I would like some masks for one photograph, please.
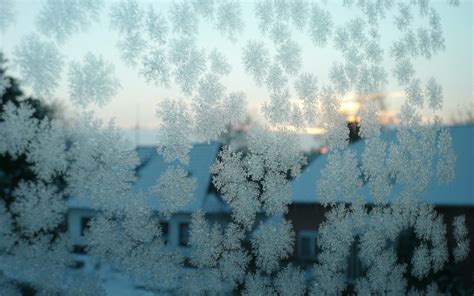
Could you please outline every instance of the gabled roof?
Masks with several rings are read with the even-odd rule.
[[[423,198],[426,202],[436,205],[457,206],[474,206],[474,125],[469,125],[457,126],[449,127],[453,143],[453,147],[457,156],[455,172],[455,179],[451,182],[447,184],[438,184],[435,176],[431,179],[426,193]],[[318,197],[316,194],[316,184],[321,176],[321,170],[325,167],[327,160],[327,154],[322,154],[311,162],[297,179],[292,182],[293,203],[318,203]],[[350,148],[358,155],[360,163],[361,155],[365,144],[363,140],[351,144]],[[387,130],[383,132],[382,137],[387,140],[393,140],[397,134],[392,130]],[[363,186],[357,194],[366,198],[368,202],[371,202],[368,192],[367,186]],[[392,196],[396,196],[400,188],[396,183],[392,190]]]
[[[201,208],[207,212],[219,209],[216,205],[221,200],[216,200],[212,195],[208,194],[208,190],[211,179],[210,167],[216,159],[220,144],[215,142],[207,144],[194,144],[189,154],[189,164],[182,167],[188,172],[188,176],[195,178],[197,184],[194,195],[194,199],[179,212],[193,212]],[[140,165],[137,169],[137,180],[134,186],[134,190],[139,191],[147,192],[151,187],[155,185],[158,179],[166,170],[169,166],[178,165],[178,161],[166,163],[161,155],[156,151],[156,147],[138,147],[137,151],[140,161]],[[159,199],[155,196],[149,196],[148,199],[151,206],[157,210],[159,207]]]
[[[216,142],[212,142],[207,144],[194,143],[189,154],[189,163],[182,167],[188,172],[188,176],[195,178],[197,185],[194,194],[193,200],[180,210],[179,213],[190,213],[200,209],[204,210],[207,213],[216,213],[229,212],[229,208],[217,195],[207,192],[211,183],[211,177],[210,166],[214,163],[221,144]],[[177,161],[167,163],[159,153],[158,154],[155,146],[137,147],[137,152],[140,162],[136,169],[137,178],[133,188],[134,191],[148,193],[151,188],[156,184],[160,176],[171,166],[180,165]],[[90,200],[87,197],[83,198],[72,198],[68,199],[68,207],[73,208],[86,209],[91,208]],[[155,209],[159,209],[159,198],[154,195],[150,194],[146,197],[150,206]]]

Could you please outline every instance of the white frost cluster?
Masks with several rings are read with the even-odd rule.
[[[3,106],[3,113],[1,114],[0,137],[2,140],[0,143],[0,154],[9,153],[13,158],[17,158],[21,154],[23,154],[33,139],[37,131],[37,120],[32,117],[34,110],[27,104],[23,103],[17,106],[10,102],[9,102]]]
[[[108,15],[111,26],[118,34],[117,46],[123,60],[149,83],[181,92],[185,99],[160,99],[156,113],[160,123],[157,150],[170,165],[148,192],[134,192],[138,155],[113,123],[104,125],[90,114],[82,114],[67,121],[60,119],[35,119],[33,107],[24,103],[3,105],[0,117],[0,154],[15,160],[23,156],[30,165],[33,180],[21,180],[12,193],[13,200],[0,201],[0,293],[14,294],[18,292],[7,275],[14,274],[44,295],[104,295],[101,284],[86,274],[73,279],[66,276],[72,258],[68,233],[63,233],[60,227],[67,211],[67,197],[90,203],[96,214],[85,233],[86,251],[96,261],[109,262],[126,273],[135,283],[151,291],[191,295],[224,295],[239,292],[245,295],[330,295],[345,293],[350,289],[361,295],[433,295],[440,292],[437,283],[425,283],[447,266],[449,254],[445,218],[422,200],[435,175],[440,183],[454,180],[456,160],[449,131],[437,117],[426,125],[422,116],[426,110],[435,113],[442,108],[443,87],[432,77],[425,81],[417,77],[416,59],[432,57],[446,47],[440,15],[430,1],[342,1],[342,6],[354,15],[340,21],[329,12],[332,3],[301,0],[263,0],[256,3],[253,11],[262,41],[253,36],[242,44],[238,39],[244,31],[244,6],[237,1],[197,0],[171,3],[168,11],[157,10],[157,3],[144,4],[136,0],[122,0],[112,4]],[[291,222],[285,217],[292,202],[292,181],[298,177],[307,160],[299,148],[297,133],[314,126],[322,127],[327,163],[312,191],[327,209],[316,237],[317,257],[310,273],[287,262],[294,250],[296,236]],[[210,222],[212,214],[198,211],[191,216],[188,249],[177,251],[169,246],[161,223],[192,202],[198,181],[186,172],[193,141],[214,142],[238,125],[244,145],[230,143],[222,147],[210,169],[213,184],[231,212],[229,219]],[[14,54],[23,80],[41,97],[52,96],[60,78],[63,58],[55,44],[31,33],[21,41]],[[71,62],[69,72],[70,97],[73,102],[84,107],[90,104],[105,105],[119,90],[112,64],[89,52],[82,62]],[[46,0],[36,21],[39,32],[60,42],[87,28],[99,18],[104,1],[78,0]],[[242,70],[267,91],[268,99],[261,106],[264,122],[245,124],[247,109],[246,94],[232,89],[224,83],[233,68],[224,49],[203,50],[198,36],[203,21],[241,51]],[[400,123],[391,139],[383,138],[377,105],[390,79],[394,79],[407,96],[397,117]],[[316,76],[306,67],[300,35],[307,36],[315,49],[331,45],[339,59],[330,64],[326,83],[318,86]],[[466,217],[460,215],[453,220],[453,232],[456,244],[451,253],[457,263],[470,255]],[[362,141],[350,146],[348,119],[342,112],[344,100],[350,97],[357,98],[361,111],[355,115]],[[401,263],[396,245],[410,230],[416,239],[411,256]],[[4,30],[12,18],[11,2],[0,0],[0,31]],[[398,32],[388,48],[384,48],[382,22],[393,25]],[[361,268],[348,283],[349,258]],[[159,201],[158,215],[149,205],[149,192]],[[0,91],[2,95],[10,82],[1,72]],[[419,280],[425,287],[416,290],[406,277]],[[393,62],[392,70],[385,67],[386,62]]]
[[[100,56],[96,56],[90,52],[85,55],[82,65],[73,61],[70,66],[68,75],[69,81],[69,95],[71,99],[76,105],[85,106],[94,103],[101,106],[107,103],[117,94],[120,84],[114,74],[114,67],[111,63],[107,62]]]
[[[196,187],[196,181],[194,178],[190,178],[185,170],[180,167],[169,167],[160,177],[157,183],[152,190],[157,196],[160,206],[159,211],[163,216],[168,217],[175,212],[187,204],[193,199],[194,191]]]
[[[188,154],[192,147],[191,138],[192,125],[191,114],[189,107],[185,102],[177,100],[165,99],[160,105],[156,115],[162,120],[162,128],[159,137],[159,142],[158,151],[164,156],[165,160],[170,161],[177,159],[183,164],[187,164],[189,160]]]
[[[456,245],[454,249],[453,254],[455,261],[458,262],[463,260],[467,258],[469,254],[469,239],[467,238],[468,234],[468,230],[465,221],[466,219],[464,215],[460,216],[456,216],[453,221],[454,233],[454,237],[456,241]]]
[[[279,221],[277,222],[272,222],[264,224],[260,224],[255,231],[252,241],[252,246],[254,250],[256,258],[257,267],[266,273],[270,273],[278,268],[279,264],[279,260],[286,259],[291,253],[293,251],[295,235],[289,222],[285,221]]]
[[[37,34],[30,34],[22,39],[21,43],[16,47],[15,54],[15,63],[19,66],[22,77],[27,84],[32,87],[36,95],[42,97],[48,97],[52,95],[55,88],[58,86],[63,64],[63,57],[54,43],[41,40]]]
[[[27,160],[31,163],[33,163],[33,170],[39,178],[49,183],[53,178],[65,173],[68,165],[66,155],[66,132],[63,126],[64,123],[60,122],[60,120],[53,120],[51,121],[46,118],[40,122],[37,132],[30,144],[27,153]]]
[[[15,20],[15,5],[13,1],[11,0],[0,0],[0,32],[4,33],[14,22]]]
[[[28,183],[20,183],[18,187],[13,194],[15,197],[15,201],[12,206],[12,212],[18,215],[18,223],[25,233],[32,235],[40,231],[51,231],[63,220],[67,209],[66,205],[62,199],[63,197],[58,193],[58,189],[53,186],[46,186],[40,182],[36,184],[30,182]]]
[[[98,19],[100,11],[104,5],[103,0],[49,0],[44,3],[37,19],[37,26],[40,32],[48,36],[53,37],[58,41],[62,42],[73,34],[86,29],[90,26],[92,22]]]
[[[243,62],[246,72],[252,75],[257,84],[262,84],[266,76],[268,69],[270,65],[270,60],[269,53],[265,46],[262,42],[256,41],[249,41],[244,49],[243,58]]]
[[[5,76],[3,72],[0,72],[0,97],[2,97],[5,92],[6,94],[6,89],[10,87],[11,85],[9,78]]]

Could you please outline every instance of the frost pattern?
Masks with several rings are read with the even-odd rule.
[[[121,52],[123,61],[129,65],[133,66],[136,65],[137,60],[143,52],[147,44],[141,33],[143,26],[143,21],[145,18],[145,13],[143,10],[135,0],[126,0],[113,5],[110,12],[110,19],[111,27],[115,29],[119,32],[121,39],[117,45]]]
[[[285,221],[286,222],[278,222],[263,224],[259,225],[254,234],[254,238],[252,240],[252,244],[257,260],[257,267],[266,273],[270,273],[276,269],[277,269],[279,260],[287,258],[293,249],[294,243],[294,237],[295,235],[289,223]]]
[[[12,0],[1,0],[0,3],[0,32],[6,32],[9,26],[13,24],[15,19],[15,17],[14,4]]]
[[[48,36],[54,37],[57,41],[62,42],[73,34],[86,29],[90,26],[92,22],[97,20],[99,16],[99,13],[104,4],[102,0],[48,0],[43,6],[37,19],[37,26],[40,32]]]
[[[117,94],[120,84],[114,74],[114,67],[111,63],[107,62],[100,56],[96,56],[89,52],[84,58],[82,65],[78,63],[71,63],[69,73],[70,99],[76,104],[82,106],[86,106],[91,103],[94,103],[101,106],[108,102]]]
[[[192,126],[191,115],[188,105],[184,102],[170,99],[166,99],[161,103],[159,108],[157,111],[157,115],[162,121],[162,130],[159,136],[159,145],[158,150],[164,157],[167,161],[171,161],[177,159],[184,164],[188,163],[189,159],[188,153],[191,149],[192,145],[191,140],[191,134],[192,130],[189,128]]]
[[[462,261],[462,260],[466,259],[469,253],[469,241],[467,237],[468,235],[468,231],[465,222],[465,217],[463,214],[462,216],[458,216],[454,218],[453,224],[454,230],[454,237],[456,241],[456,245],[453,252],[454,258],[456,262]]]
[[[309,32],[313,42],[317,46],[323,46],[327,43],[328,39],[332,33],[333,22],[329,13],[320,7],[317,3],[313,3],[311,10],[309,29]]]
[[[26,150],[36,133],[37,129],[37,121],[31,117],[34,111],[28,104],[21,104],[18,107],[10,102],[3,106],[4,111],[1,115],[2,123],[0,127],[0,137],[3,139],[0,145],[0,153],[3,154],[8,153],[14,158],[16,158]]]
[[[244,49],[243,58],[243,62],[246,72],[252,75],[255,81],[258,85],[262,84],[264,80],[269,67],[270,63],[269,53],[262,42],[256,41],[249,41]]]
[[[191,201],[193,197],[193,194],[197,184],[195,178],[189,178],[187,173],[182,167],[169,167],[166,171],[159,179],[157,184],[152,190],[157,196],[160,202],[160,212],[163,216],[168,217]]]
[[[230,64],[227,60],[223,53],[222,53],[216,49],[215,49],[209,54],[209,58],[211,62],[211,71],[217,75],[227,75],[231,72],[232,68]]]
[[[11,85],[10,84],[10,80],[6,77],[5,77],[3,73],[0,73],[0,96],[4,96],[3,95],[6,91]]]
[[[54,90],[58,86],[63,64],[63,57],[53,43],[46,41],[42,41],[36,34],[31,34],[25,37],[24,37],[15,51],[16,56],[15,61],[19,66],[22,76],[26,83],[32,87],[37,95],[41,97],[47,97],[52,95]]]
[[[33,163],[33,170],[39,178],[47,182],[51,182],[53,178],[65,173],[68,166],[66,154],[66,135],[65,131],[62,127],[62,123],[58,120],[49,121],[47,118],[39,123],[36,135],[32,140],[27,153],[27,160],[31,163]]]
[[[64,124],[61,120],[32,119],[33,109],[25,104],[4,106],[0,124],[0,153],[15,159],[24,155],[32,165],[35,181],[22,181],[14,191],[15,199],[10,205],[0,202],[0,269],[14,273],[46,295],[65,294],[100,295],[104,293],[95,280],[86,277],[73,280],[65,278],[65,270],[70,262],[70,244],[65,233],[52,237],[65,213],[67,196],[90,201],[97,214],[86,233],[87,251],[95,260],[106,260],[126,271],[135,283],[154,291],[171,291],[181,294],[230,294],[237,289],[245,295],[332,295],[347,292],[348,255],[355,252],[363,270],[350,284],[355,294],[365,295],[436,294],[440,292],[436,283],[427,283],[428,279],[444,268],[448,261],[447,228],[442,215],[422,200],[434,174],[441,183],[454,179],[456,161],[449,132],[437,117],[427,125],[421,118],[426,105],[433,114],[442,108],[442,88],[433,77],[426,82],[417,77],[414,59],[429,59],[445,48],[440,16],[429,1],[343,1],[343,6],[356,14],[338,25],[326,2],[271,0],[259,1],[253,9],[260,32],[268,40],[250,39],[242,48],[242,66],[257,85],[266,87],[268,99],[261,109],[267,122],[251,124],[246,131],[245,146],[224,145],[211,169],[213,183],[231,210],[230,223],[211,223],[206,212],[193,213],[190,229],[189,268],[183,273],[184,256],[167,247],[159,219],[167,218],[191,201],[197,183],[181,165],[187,164],[193,140],[212,141],[224,135],[230,125],[238,125],[245,120],[247,103],[245,93],[229,89],[220,78],[231,73],[232,68],[219,48],[207,53],[197,43],[200,21],[206,21],[230,41],[236,41],[244,27],[241,4],[235,1],[201,0],[173,3],[167,15],[134,0],[113,3],[109,16],[112,28],[119,33],[118,47],[125,63],[135,67],[147,82],[164,87],[178,87],[186,99],[160,99],[157,116],[161,123],[157,149],[167,162],[178,160],[157,181],[151,192],[160,202],[160,217],[147,204],[147,193],[132,191],[138,157],[113,124],[105,125],[87,113]],[[284,218],[292,199],[291,182],[306,164],[306,158],[297,147],[295,130],[316,124],[323,126],[325,143],[329,149],[319,182],[312,189],[320,202],[330,206],[318,231],[318,255],[311,275],[285,262],[294,250],[295,236],[291,224]],[[32,36],[17,49],[17,60],[24,78],[39,95],[51,95],[60,76],[61,56],[54,45]],[[40,14],[40,31],[59,40],[86,28],[96,19],[102,2],[79,1],[61,2],[56,15],[51,16],[53,1],[48,1]],[[73,64],[75,96],[83,106],[93,101],[101,106],[115,94],[117,87],[109,64],[90,53],[82,64]],[[327,84],[318,85],[314,73],[300,73],[304,64],[297,34],[306,34],[317,48],[332,44],[341,58],[330,67]],[[397,119],[401,122],[392,139],[382,138],[378,109],[374,102],[392,77],[407,96]],[[354,150],[349,144],[348,120],[339,112],[347,95],[355,95],[363,108],[359,114],[361,143]],[[456,245],[452,253],[456,262],[465,259],[470,252],[464,217],[456,217],[453,222]],[[406,264],[399,261],[395,245],[406,230],[411,230],[419,243]],[[400,33],[387,50],[382,47],[380,23],[387,19]],[[408,285],[407,275],[427,284],[419,290]],[[16,292],[0,272],[0,288]],[[387,57],[394,59],[391,76],[382,65]],[[53,184],[63,177],[66,185],[63,191]],[[60,26],[50,26],[49,21],[59,21]],[[415,17],[421,26],[414,28]],[[6,85],[2,75],[2,93]]]
[[[222,1],[218,6],[216,12],[216,26],[221,33],[232,41],[236,41],[236,35],[239,35],[242,31],[244,27],[244,23],[241,16],[242,12],[241,6],[240,2],[236,1]]]
[[[12,211],[19,216],[17,221],[26,234],[32,235],[40,231],[46,231],[51,230],[61,222],[67,210],[65,203],[61,200],[62,196],[57,193],[57,189],[52,186],[46,186],[41,183],[36,184],[32,183],[20,183],[14,194],[16,199],[12,207]]]

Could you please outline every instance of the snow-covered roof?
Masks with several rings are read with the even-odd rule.
[[[198,209],[202,209],[207,212],[212,212],[219,211],[223,206],[222,201],[212,194],[207,194],[211,180],[211,176],[210,167],[216,158],[220,145],[219,143],[213,142],[208,144],[204,143],[194,144],[189,154],[189,163],[183,168],[188,172],[188,176],[195,178],[197,183],[193,200],[183,208],[179,212],[193,212]],[[151,187],[155,185],[158,179],[166,170],[169,166],[178,165],[178,162],[166,163],[161,155],[156,151],[156,147],[138,147],[137,152],[141,162],[137,172],[137,180],[134,186],[134,190],[147,192]],[[159,199],[155,196],[150,196],[148,199],[151,206],[157,210],[159,207]]]
[[[210,168],[217,156],[220,145],[217,141],[208,144],[194,143],[189,154],[189,163],[182,167],[188,172],[188,176],[196,179],[197,186],[196,187],[193,200],[179,211],[181,213],[189,213],[201,209],[208,213],[216,213],[229,212],[229,208],[216,194],[208,192],[209,186],[211,182],[211,175]],[[137,179],[133,187],[136,192],[141,191],[147,193],[150,188],[156,184],[160,176],[171,166],[178,165],[178,161],[167,163],[164,159],[157,151],[155,146],[137,147],[137,153],[140,160],[140,165],[136,168]],[[90,201],[88,198],[72,198],[68,199],[68,208],[86,209],[91,208]],[[155,209],[159,209],[159,199],[154,195],[146,196],[150,206]]]
[[[436,177],[432,178],[423,199],[429,203],[437,205],[462,206],[474,206],[474,160],[473,156],[474,146],[474,125],[470,125],[456,126],[450,127],[450,131],[456,156],[455,180],[447,184],[438,184]],[[321,176],[321,170],[325,167],[327,160],[327,154],[323,154],[316,158],[307,166],[299,177],[292,182],[293,203],[318,203],[318,198],[316,192],[316,184]],[[359,141],[350,146],[357,154],[360,158],[364,145],[364,141]],[[383,133],[382,137],[388,140],[393,139],[396,135],[393,130],[388,130]],[[371,201],[368,195],[367,185],[362,187],[358,194],[367,198],[368,203]],[[396,195],[399,188],[396,184],[392,190],[392,195]]]

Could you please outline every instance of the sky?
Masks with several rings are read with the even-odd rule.
[[[134,68],[129,67],[122,62],[116,44],[119,39],[117,32],[111,29],[109,17],[110,7],[118,1],[105,1],[99,20],[91,25],[86,31],[77,33],[59,46],[66,58],[67,64],[75,60],[81,60],[87,52],[99,54],[114,64],[116,74],[121,84],[121,89],[115,98],[108,104],[101,108],[95,106],[89,107],[104,121],[114,120],[118,126],[128,130],[129,136],[132,137],[134,127],[138,125],[140,129],[139,143],[148,144],[153,143],[155,130],[159,125],[159,120],[155,115],[158,102],[166,97],[183,97],[176,87],[165,88],[147,84]],[[434,1],[433,5],[440,14],[445,38],[446,50],[428,60],[420,58],[414,61],[418,77],[425,81],[433,75],[443,87],[445,100],[441,115],[448,121],[459,112],[474,109],[474,99],[472,70],[474,66],[472,57],[473,49],[472,44],[474,27],[472,23],[473,9],[473,1],[461,1],[460,7],[450,7],[446,1]],[[259,33],[253,12],[254,2],[242,2],[243,14],[245,26],[237,42],[233,43],[221,37],[215,28],[211,25],[201,22],[199,28],[198,46],[210,51],[214,46],[223,52],[232,66],[232,74],[223,79],[228,91],[245,91],[249,105],[249,112],[257,118],[261,116],[259,106],[268,99],[268,92],[255,84],[250,76],[246,74],[241,63],[242,55],[242,48],[249,39],[264,40],[267,45],[271,45],[270,41],[263,39]],[[22,38],[35,30],[35,21],[44,1],[12,1],[0,0],[0,5],[11,2],[15,13],[15,19],[5,31],[0,33],[0,49],[10,61],[14,55],[15,49]],[[320,48],[315,47],[306,35],[297,33],[296,38],[303,50],[303,71],[314,73],[317,77],[320,85],[328,81],[328,69],[337,56],[331,46]],[[395,114],[403,100],[403,92],[391,79],[385,89],[387,110]],[[67,84],[67,69],[64,68],[61,83],[53,97],[47,100],[59,102],[65,109],[66,114],[76,109],[69,100]],[[342,8],[338,1],[328,0],[327,4],[337,24],[350,18],[352,11]],[[386,21],[381,23],[382,44],[387,52],[387,46],[393,40],[397,33],[392,25]],[[167,16],[171,2],[138,1],[145,9],[150,3],[161,13]],[[21,77],[14,64],[10,63],[8,67],[14,76]]]

